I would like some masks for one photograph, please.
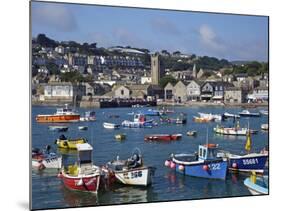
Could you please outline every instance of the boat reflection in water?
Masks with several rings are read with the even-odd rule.
[[[60,189],[61,187],[61,192],[63,196],[64,202],[70,207],[89,206],[94,206],[99,204],[98,201],[98,195],[87,192],[75,191],[69,189],[62,184],[61,183]]]

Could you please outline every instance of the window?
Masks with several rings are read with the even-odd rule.
[[[122,89],[121,91],[121,95],[124,95],[124,90]]]

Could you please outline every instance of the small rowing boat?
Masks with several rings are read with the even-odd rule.
[[[116,134],[115,137],[115,139],[120,141],[126,139],[126,134],[122,133],[118,134]]]
[[[262,124],[261,127],[262,130],[267,131],[269,130],[269,124]]]
[[[146,135],[144,138],[145,141],[173,141],[178,140],[182,138],[182,134],[153,134],[149,135]]]
[[[66,132],[68,129],[68,127],[66,126],[49,126],[48,129],[52,131],[62,132]]]
[[[118,124],[105,122],[104,121],[103,126],[104,128],[109,129],[119,129],[120,127],[120,125]]]
[[[49,146],[51,145],[47,145],[45,151],[41,151],[40,149],[36,148],[32,149],[32,167],[39,169],[37,170],[42,170],[46,168],[49,169],[60,169],[62,164],[62,157],[53,152],[50,152],[51,147]]]
[[[86,126],[78,126],[78,129],[81,130],[88,130],[88,127]]]
[[[252,195],[268,194],[268,176],[257,176],[255,172],[252,172],[252,175],[244,180],[244,184],[248,189]]]
[[[186,135],[187,133],[187,136],[196,136],[197,135],[197,131],[193,130],[195,131],[187,131]]]

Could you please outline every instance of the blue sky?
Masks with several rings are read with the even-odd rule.
[[[66,41],[73,40],[81,43],[86,42],[92,43],[97,41],[98,47],[107,47],[119,45],[146,48],[152,51],[160,51],[164,49],[172,52],[178,50],[184,53],[194,53],[201,56],[205,55],[232,60],[249,60],[268,61],[268,21],[267,17],[214,14],[209,13],[187,12],[157,10],[109,7],[87,5],[32,2],[32,36],[35,37],[40,33],[44,33],[51,38],[60,41]]]

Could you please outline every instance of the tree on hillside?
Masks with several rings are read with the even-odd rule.
[[[163,77],[160,79],[159,85],[163,88],[170,82],[170,83],[174,85],[175,83],[176,85],[177,81],[173,76],[168,75]]]

